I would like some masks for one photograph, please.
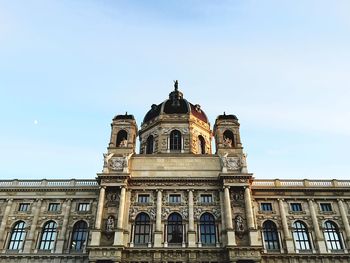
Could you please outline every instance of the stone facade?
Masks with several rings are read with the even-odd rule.
[[[169,94],[169,99],[158,105],[154,104],[146,115],[139,131],[132,115],[118,115],[113,120],[110,141],[105,154],[103,168],[95,180],[22,180],[0,181],[0,262],[101,262],[123,262],[127,263],[146,262],[231,262],[246,263],[259,262],[263,263],[332,262],[349,262],[350,232],[349,217],[350,181],[294,180],[256,180],[248,170],[240,136],[238,119],[233,115],[221,115],[216,119],[213,132],[204,112],[198,104],[194,105],[185,100],[176,83],[174,91]],[[135,154],[136,137],[140,138],[140,154]],[[211,147],[212,133],[215,139],[215,155]]]

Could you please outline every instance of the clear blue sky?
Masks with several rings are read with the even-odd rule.
[[[248,169],[258,178],[271,178],[348,179],[350,172],[350,42],[350,1],[276,1],[209,1],[205,0],[143,1],[63,1],[0,1],[0,179],[93,178],[103,169],[102,153],[106,151],[110,133],[110,122],[114,115],[127,112],[135,115],[139,126],[151,103],[159,103],[168,97],[174,79],[178,79],[184,96],[192,102],[201,104],[213,124],[217,115],[223,112],[236,114],[240,120],[242,141],[248,156]]]

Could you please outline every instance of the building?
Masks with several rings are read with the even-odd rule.
[[[349,219],[350,181],[325,180],[257,180],[248,170],[239,130],[240,125],[236,115],[218,115],[212,130],[206,115],[200,105],[191,103],[184,99],[176,81],[168,100],[158,104],[153,104],[145,116],[139,131],[133,115],[116,115],[112,121],[110,142],[104,155],[103,169],[96,179],[80,180],[16,180],[0,181],[0,262],[24,262],[28,263],[47,262],[83,262],[104,263],[121,262],[132,263],[158,262],[171,263],[188,262],[215,263],[224,262],[247,263],[259,262],[264,263],[330,262],[343,263],[350,262],[350,230]],[[140,139],[140,152],[136,154],[136,139]],[[211,149],[213,136],[215,140],[215,149]]]

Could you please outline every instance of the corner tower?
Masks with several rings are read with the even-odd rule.
[[[209,123],[206,115],[199,104],[192,104],[183,98],[183,93],[178,90],[178,80],[174,84],[174,89],[169,95],[170,98],[159,104],[153,104],[145,116],[139,133],[140,139],[140,154],[173,153],[212,154],[211,143],[211,132]]]

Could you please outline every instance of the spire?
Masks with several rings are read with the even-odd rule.
[[[174,84],[175,91],[178,91],[178,80],[176,80],[175,79]]]

